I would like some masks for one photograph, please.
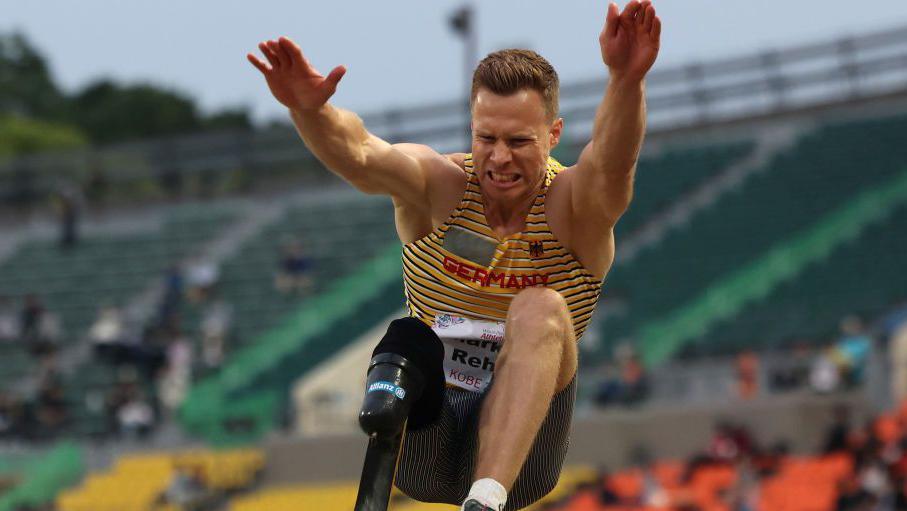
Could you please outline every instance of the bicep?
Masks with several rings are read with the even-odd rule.
[[[569,169],[572,174],[570,182],[572,211],[575,218],[589,218],[599,222],[604,221],[608,227],[613,227],[628,207],[632,197],[635,172],[635,162],[627,168],[619,168],[606,161],[597,161],[593,141],[584,148],[575,166]]]
[[[414,144],[391,144],[373,135],[366,143],[364,163],[365,168],[360,182],[354,184],[365,193],[388,195],[406,202],[413,202],[425,194],[427,187],[427,167],[430,163],[432,149]]]

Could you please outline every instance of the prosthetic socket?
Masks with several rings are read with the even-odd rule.
[[[364,432],[370,436],[392,436],[401,432],[409,419],[408,429],[417,429],[426,425],[435,419],[440,408],[443,389],[443,346],[432,330],[415,318],[405,318],[392,321],[387,333],[375,350],[368,371],[365,397],[359,415],[359,423]]]

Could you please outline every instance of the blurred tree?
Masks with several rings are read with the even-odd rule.
[[[79,128],[92,143],[101,144],[139,138],[174,135],[203,130],[234,129],[252,129],[251,122],[246,108],[229,108],[207,115],[200,114],[194,99],[184,94],[151,84],[123,85],[108,79],[93,82],[74,94],[65,95],[54,82],[45,59],[21,33],[6,34],[0,33],[0,116],[7,115],[5,128],[18,137],[14,142],[2,143],[4,154],[16,154],[23,148],[28,151],[82,144],[85,139],[74,127]],[[67,124],[55,127],[47,140],[36,137],[33,128],[41,124],[29,124],[26,119],[45,121],[45,128],[60,122]],[[63,146],[49,139],[56,139]]]
[[[247,108],[229,108],[216,112],[204,119],[204,127],[207,129],[217,130],[218,129],[240,129],[247,130],[252,129],[252,125]]]
[[[146,84],[122,86],[108,80],[92,83],[74,96],[72,100],[73,121],[85,131],[95,143],[107,143],[119,140],[184,133],[200,129],[202,125],[194,101],[177,93]]]
[[[87,145],[87,139],[79,129],[62,123],[40,121],[19,116],[0,114],[0,157],[18,155],[52,150],[77,148]]]
[[[25,116],[53,119],[60,119],[66,116],[66,99],[54,83],[45,60],[21,33],[0,34],[0,113],[13,113]]]

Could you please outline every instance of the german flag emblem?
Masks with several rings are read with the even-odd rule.
[[[529,247],[529,252],[531,257],[541,257],[543,253],[543,245],[541,241],[537,241],[535,242],[530,242]]]

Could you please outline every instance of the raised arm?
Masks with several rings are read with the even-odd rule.
[[[326,77],[319,73],[304,56],[298,46],[288,38],[283,37],[278,40],[263,42],[258,46],[267,63],[250,53],[247,58],[264,76],[274,97],[289,109],[291,117],[301,138],[314,155],[331,170],[363,192],[390,195],[408,204],[428,207],[428,176],[432,166],[450,165],[450,161],[424,146],[404,145],[392,145],[367,131],[362,121],[355,113],[332,106],[329,102],[346,70],[343,66],[336,66]]]
[[[661,23],[650,0],[631,0],[621,13],[615,3],[609,3],[605,26],[599,38],[602,58],[609,70],[610,77],[604,97],[596,112],[591,142],[585,147],[576,165],[571,188],[573,216],[593,223],[599,228],[610,230],[627,208],[631,200],[635,169],[645,130],[645,77],[657,57],[660,45]]]

